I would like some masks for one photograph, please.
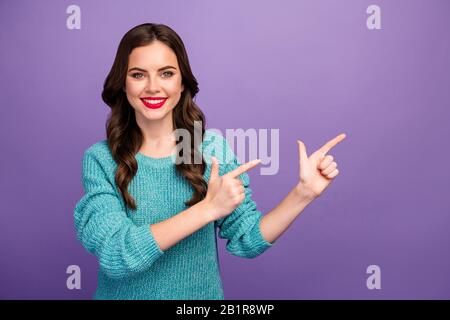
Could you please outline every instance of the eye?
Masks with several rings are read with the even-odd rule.
[[[169,75],[164,77],[171,77],[174,73],[170,71],[166,71],[162,73],[164,74],[162,75],[166,74],[170,74]]]
[[[141,79],[141,77],[136,77],[136,75],[142,75],[144,74],[137,72],[139,73],[133,73],[131,76],[136,79]]]

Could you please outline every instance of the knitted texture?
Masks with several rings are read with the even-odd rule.
[[[84,194],[74,208],[74,220],[77,238],[86,250],[95,255],[99,263],[97,289],[93,299],[177,299],[181,300],[198,299],[224,299],[218,259],[216,229],[219,229],[218,236],[227,240],[226,248],[231,254],[246,258],[255,258],[273,245],[263,238],[260,229],[261,212],[257,210],[256,203],[252,200],[248,173],[238,176],[243,182],[246,196],[244,202],[228,216],[210,223],[165,251],[161,250],[151,232],[150,225],[163,221],[189,208],[183,203],[192,197],[193,189],[186,179],[177,172],[175,166],[175,155],[162,158],[152,158],[139,152],[135,155],[138,165],[138,171],[127,188],[136,201],[137,209],[133,210],[126,207],[115,183],[115,174],[117,166],[108,147],[107,140],[103,140],[92,145],[84,153],[82,164],[82,179]],[[208,182],[211,169],[211,156],[217,157],[220,163],[219,174],[222,175],[236,168],[241,164],[223,136],[212,130],[206,130],[201,144],[204,159],[207,165],[204,176],[204,180]]]

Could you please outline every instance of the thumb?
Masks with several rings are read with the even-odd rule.
[[[219,176],[219,167],[218,160],[214,157],[212,155],[211,159],[212,163],[211,164],[211,171],[210,175],[209,182],[212,182],[216,180]]]
[[[306,146],[305,145],[302,141],[298,140],[297,141],[299,148],[299,160],[300,164],[307,160],[308,158],[306,150]]]

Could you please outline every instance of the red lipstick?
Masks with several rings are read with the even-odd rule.
[[[153,109],[157,109],[163,106],[167,98],[161,97],[143,97],[145,98],[140,98],[144,105],[148,108]],[[158,103],[155,103],[156,102]]]

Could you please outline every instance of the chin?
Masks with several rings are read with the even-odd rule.
[[[168,112],[164,110],[164,111],[160,109],[145,109],[143,112],[142,117],[149,120],[159,120],[169,115],[170,111]]]
[[[159,120],[164,118],[164,115],[160,114],[154,114],[150,115],[144,115],[143,118],[145,120]],[[153,110],[152,112],[154,112]]]

